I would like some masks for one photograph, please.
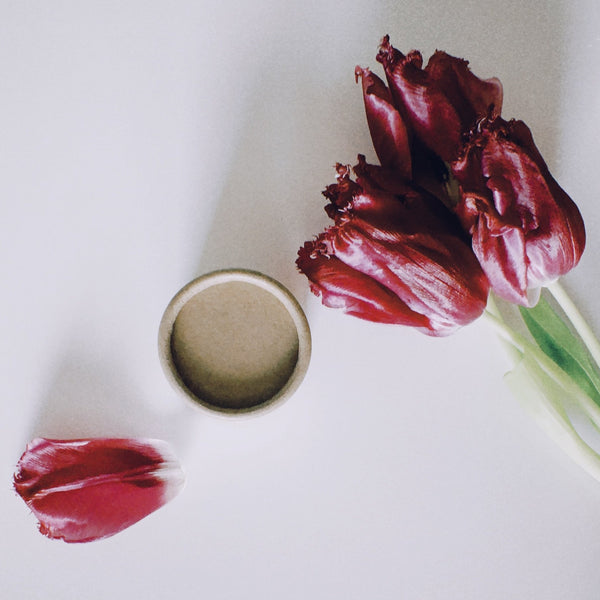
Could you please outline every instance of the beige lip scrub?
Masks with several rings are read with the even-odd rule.
[[[238,269],[213,272],[196,279],[178,292],[165,311],[159,331],[159,348],[162,365],[171,383],[197,405],[217,412],[235,414],[252,412],[272,407],[290,396],[300,383],[308,367],[311,347],[310,332],[306,318],[300,306],[288,290],[276,281],[260,273]]]

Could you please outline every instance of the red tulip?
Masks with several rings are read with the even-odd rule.
[[[349,314],[372,321],[408,325],[434,336],[446,335],[480,316],[485,308],[489,285],[469,245],[456,225],[452,214],[435,199],[422,190],[412,189],[400,196],[380,186],[395,179],[386,170],[365,164],[362,156],[354,169],[358,176],[356,183],[350,177],[349,167],[338,165],[338,182],[325,190],[324,195],[331,201],[326,211],[335,221],[334,225],[300,249],[296,265],[310,279],[312,291],[321,297],[326,306],[341,308]],[[399,187],[408,190],[406,184],[398,183]]]
[[[382,41],[377,58],[384,68],[395,104],[410,127],[425,145],[446,161],[454,160],[459,154],[463,135],[473,127],[478,119],[490,114],[499,115],[502,107],[502,87],[499,79],[480,80],[470,70],[466,61],[436,50],[424,69],[422,54],[415,49],[405,56],[389,43],[389,36],[385,36]]]
[[[461,190],[457,213],[472,236],[473,248],[495,292],[506,300],[526,306],[535,303],[533,290],[555,280],[569,271],[578,263],[585,246],[585,231],[581,214],[574,203],[553,178],[535,145],[530,130],[522,121],[507,122],[498,117],[482,120],[472,133],[460,159],[452,165],[453,173],[459,182]]]
[[[112,536],[135,523],[160,507],[176,495],[182,487],[184,479],[182,470],[167,444],[159,440],[137,439],[101,439],[53,440],[38,438],[31,442],[20,459],[14,478],[14,488],[39,520],[40,532],[49,537],[71,542],[87,542]]]

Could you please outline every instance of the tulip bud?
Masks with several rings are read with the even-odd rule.
[[[459,153],[463,134],[469,131],[479,119],[490,113],[500,115],[502,105],[502,87],[499,79],[480,80],[470,70],[467,61],[449,55],[437,50],[429,60],[427,66],[423,69],[423,59],[420,52],[414,50],[405,56],[390,44],[389,36],[385,36],[381,43],[377,59],[383,65],[395,104],[410,127],[426,146],[446,161],[455,160]]]
[[[467,231],[472,235],[473,248],[495,292],[506,300],[526,306],[534,305],[537,300],[536,290],[570,271],[579,261],[585,245],[585,231],[581,214],[571,199],[554,180],[534,143],[530,130],[522,121],[505,121],[499,117],[483,119],[472,132],[460,159],[453,163],[452,170],[460,185],[460,197],[456,210]]]
[[[370,174],[376,168],[365,164],[362,157],[354,170],[360,175],[356,182],[350,179],[350,168],[338,165],[338,183],[330,186],[323,193],[331,201],[326,210],[336,223],[299,250],[297,266],[310,280],[312,290],[326,306],[341,308],[347,313],[371,321],[408,325],[434,336],[446,335],[479,317],[485,308],[489,285],[470,247],[455,224],[453,215],[434,198],[417,189],[400,197],[381,187]],[[380,176],[378,182],[386,181],[386,177]]]
[[[183,488],[184,478],[183,473],[169,446],[164,441],[144,439],[100,439],[54,440],[39,438],[29,443],[25,452],[20,459],[14,477],[14,488],[38,519],[40,532],[50,538],[61,539],[67,542],[87,542],[102,539],[120,532],[159,508],[175,496]]]

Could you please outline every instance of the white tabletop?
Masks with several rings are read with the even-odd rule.
[[[525,119],[557,179],[576,200],[586,221],[589,242],[580,266],[563,281],[599,333],[600,188],[598,170],[600,127],[600,9],[596,1],[500,2],[273,0],[171,1],[5,2],[0,7],[2,216],[0,220],[1,330],[0,424],[0,585],[6,599],[137,598],[416,600],[596,599],[600,591],[600,485],[567,458],[528,417],[501,381],[510,364],[486,323],[476,322],[450,338],[432,339],[408,329],[372,325],[322,307],[294,266],[297,248],[327,225],[321,190],[334,180],[333,164],[353,162],[360,151],[373,159],[359,86],[354,83],[355,64],[380,69],[374,58],[383,33],[402,51],[418,47],[427,56],[437,48],[468,59],[478,76],[499,76],[505,89],[504,116]],[[312,329],[313,355],[307,378],[292,399],[274,411],[256,418],[228,419],[193,410],[168,384],[157,360],[157,329],[163,310],[178,289],[199,274],[229,266],[260,270],[287,285],[304,307]],[[187,487],[170,504],[114,538],[79,546],[48,540],[37,532],[35,519],[10,487],[14,467],[27,442],[37,435],[62,438],[93,436],[155,436],[171,442],[187,472]]]

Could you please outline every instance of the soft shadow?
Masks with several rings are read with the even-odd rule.
[[[473,21],[483,23],[482,30],[478,33],[481,55],[490,64],[489,75],[499,76],[503,84],[505,96],[503,114],[507,120],[512,118],[524,120],[530,127],[536,143],[552,172],[561,162],[561,114],[564,109],[562,89],[565,84],[569,58],[565,54],[565,43],[570,18],[568,3],[563,0],[550,0],[544,4],[543,10],[535,3],[525,3],[511,0],[505,3],[480,3],[472,14]],[[490,26],[494,28],[493,40],[490,35]],[[493,65],[497,62],[500,72]]]
[[[33,426],[30,439],[41,437],[57,439],[69,439],[93,437],[137,437],[158,438],[170,442],[180,451],[188,446],[196,423],[190,416],[191,408],[182,405],[174,408],[167,414],[161,414],[140,394],[121,368],[106,358],[73,348],[59,361],[53,380],[49,382],[47,394],[43,400],[36,420]]]
[[[322,230],[328,220],[322,207],[326,204],[320,192],[335,178],[333,166],[338,158],[333,148],[321,143],[325,130],[332,128],[329,140],[334,137],[339,116],[335,114],[334,95],[324,96],[315,81],[296,75],[293,89],[282,89],[269,69],[264,69],[263,76],[257,81],[250,97],[232,161],[204,246],[198,269],[199,274],[222,268],[246,268],[260,271],[281,281],[303,305],[308,294],[308,282],[297,270],[295,264],[298,248]],[[320,105],[320,114],[308,114]]]

